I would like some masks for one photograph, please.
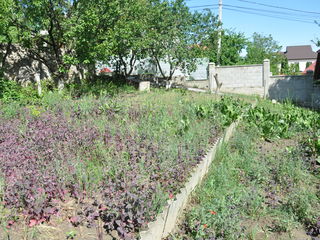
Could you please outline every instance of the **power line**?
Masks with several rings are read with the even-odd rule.
[[[223,6],[238,8],[240,9],[251,10],[262,12],[266,12],[276,14],[286,15],[293,16],[293,15],[299,17],[305,17],[311,20],[314,20],[314,18],[309,18],[312,16],[308,15],[302,15],[291,13],[280,11],[276,11],[264,9],[255,8],[245,7],[234,5],[223,4],[225,5]],[[318,16],[319,17],[320,19],[320,16]]]
[[[218,6],[218,4],[208,4],[210,5],[206,5],[192,6],[188,8],[200,8],[211,7]]]
[[[260,3],[252,1],[244,0],[237,0],[237,1],[249,3],[263,6],[274,8],[283,9],[291,11],[299,12],[299,13],[303,12],[304,13],[315,14],[320,15],[320,12],[307,11],[296,9],[295,9],[284,7],[272,5]]]
[[[314,19],[312,19],[308,16],[302,16],[295,14],[295,15],[291,13],[291,14],[284,12],[268,10],[264,9],[252,8],[243,7],[234,5],[223,4],[227,10],[233,11],[250,14],[261,16],[263,16],[285,20],[300,22],[305,23],[314,24]],[[206,5],[192,6],[188,8],[202,8],[215,7],[219,4],[212,4],[208,5]],[[288,17],[286,16],[280,16],[283,15],[288,15]],[[245,10],[240,10],[240,9],[244,9]],[[266,13],[270,13],[271,14],[266,14]]]
[[[234,5],[224,4],[224,6],[229,7],[243,9],[247,10],[260,12],[267,13],[282,15],[286,15],[294,17],[298,17],[302,19],[300,20],[310,20],[314,21],[315,19],[308,15],[302,15],[291,13],[279,11],[268,10],[266,9],[253,8],[245,7]],[[198,8],[205,7],[218,6],[218,4],[209,4],[211,5],[206,5],[192,6],[188,8]],[[320,16],[319,17],[320,19]]]
[[[224,9],[231,11],[239,12],[244,13],[260,16],[264,16],[267,17],[280,19],[285,20],[299,22],[303,23],[314,24],[314,22],[310,21],[300,20],[302,19],[290,18],[283,17],[272,15],[268,15],[266,14],[253,12],[247,11],[225,7]]]

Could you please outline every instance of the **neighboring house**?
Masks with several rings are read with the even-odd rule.
[[[305,70],[306,68],[307,63],[309,62],[311,63],[316,61],[317,59],[317,53],[313,51],[311,45],[302,45],[300,46],[289,46],[287,47],[285,52],[283,52],[283,53],[288,60],[289,65],[293,64],[297,64],[299,65],[299,69],[301,72]]]

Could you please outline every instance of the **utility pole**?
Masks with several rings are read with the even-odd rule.
[[[217,57],[217,63],[218,67],[220,64],[221,48],[222,29],[222,0],[219,0],[219,14],[218,18],[219,24],[218,36],[218,40]]]

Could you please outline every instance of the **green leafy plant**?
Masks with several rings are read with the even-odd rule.
[[[300,130],[311,130],[315,123],[316,115],[309,111],[295,107],[290,103],[285,103],[281,108],[277,110],[273,110],[265,106],[258,106],[249,110],[246,119],[249,123],[257,127],[260,131],[263,138],[268,139],[283,138],[287,138],[296,132]]]
[[[9,102],[13,100],[19,100],[20,98],[21,92],[21,88],[16,82],[1,78],[0,79],[0,99],[5,102]]]
[[[74,231],[69,231],[71,232],[67,232],[66,235],[66,239],[75,239],[75,238],[77,235],[78,234]]]

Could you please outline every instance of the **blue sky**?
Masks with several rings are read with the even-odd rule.
[[[295,45],[312,45],[313,50],[318,50],[318,48],[310,41],[318,37],[320,38],[320,27],[315,24],[313,20],[318,20],[320,23],[320,0],[223,0],[224,9],[223,12],[223,24],[224,28],[232,29],[238,32],[243,32],[248,39],[254,32],[265,34],[271,34],[276,41],[282,46],[284,51],[286,46]],[[200,10],[205,7],[192,8],[196,6],[209,5],[214,5],[206,8],[212,8],[214,13],[218,14],[218,0],[186,0],[187,5],[193,10]],[[292,21],[264,16],[262,15],[269,15],[298,20],[299,21]],[[258,4],[274,5],[283,8],[274,8],[263,6]],[[251,9],[264,9],[272,12],[253,10]],[[284,8],[296,9],[301,11],[291,11]],[[258,15],[241,12],[238,11],[253,12]],[[257,4],[249,3],[249,2],[259,3]]]

